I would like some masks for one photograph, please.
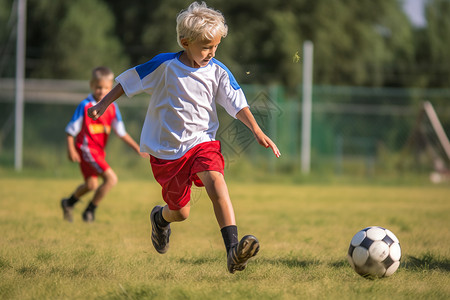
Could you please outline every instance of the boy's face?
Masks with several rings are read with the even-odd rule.
[[[113,84],[113,79],[101,79],[93,81],[90,85],[92,92],[92,94],[94,98],[97,102],[107,95],[112,88]]]
[[[186,39],[181,39],[181,43],[186,51],[181,55],[180,60],[185,64],[191,67],[196,68],[207,66],[209,62],[215,55],[215,53],[221,41],[221,37],[219,36],[211,40],[207,40],[189,41]]]

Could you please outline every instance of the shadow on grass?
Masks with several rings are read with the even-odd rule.
[[[306,260],[293,257],[289,257],[269,258],[261,258],[261,257],[256,259],[257,262],[263,264],[280,265],[285,266],[289,268],[300,268],[304,269],[308,268],[312,266],[316,266],[320,264],[321,263],[317,260]]]
[[[128,285],[123,286],[119,283],[117,288],[103,296],[96,298],[99,299],[106,299],[110,300],[121,299],[155,299],[162,294],[161,290],[157,287],[143,284],[137,284],[136,286]]]
[[[341,260],[329,263],[329,266],[336,269],[345,268],[351,267],[347,259],[341,259]]]
[[[406,256],[406,258],[402,259],[401,268],[404,268],[408,270],[437,270],[446,272],[450,272],[450,260],[437,255],[434,255],[430,253],[426,253],[418,257],[412,256]],[[322,263],[316,259],[302,259],[294,257],[280,257],[274,258],[260,257],[256,257],[255,260],[258,264],[268,264],[272,265],[285,266],[289,268],[295,268],[308,269],[306,268],[317,266]],[[189,258],[180,258],[179,262],[184,264],[197,265],[204,265],[216,263],[222,261],[222,258],[218,257],[193,257]],[[343,259],[328,263],[329,266],[336,269],[346,268],[350,267],[346,259]]]
[[[316,259],[302,259],[295,257],[275,257],[271,258],[260,256],[254,258],[255,263],[264,265],[265,264],[273,265],[278,266],[285,266],[289,268],[296,268],[305,269],[317,266],[323,263]],[[178,260],[180,263],[194,265],[204,265],[216,263],[218,262],[221,263],[223,259],[219,257],[192,257],[190,258],[181,258]],[[346,259],[341,260],[329,263],[329,266],[336,268],[350,267]]]
[[[437,255],[433,255],[432,253],[426,253],[418,257],[412,256],[411,255],[407,256],[404,262],[400,266],[408,270],[436,270],[448,272],[450,271],[450,261],[448,258],[444,258]]]
[[[10,263],[5,259],[1,257],[0,258],[0,270],[4,269],[8,269],[12,267]]]
[[[179,261],[180,263],[194,265],[202,265],[215,263],[221,261],[221,259],[216,257],[193,257],[189,258],[180,258]]]

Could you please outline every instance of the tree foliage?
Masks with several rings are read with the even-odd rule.
[[[120,70],[128,63],[128,59],[122,49],[121,43],[114,32],[115,17],[102,0],[53,1],[49,0],[30,0],[28,6],[30,13],[28,24],[36,24],[40,26],[28,26],[28,41],[33,52],[29,55],[37,55],[29,75],[35,77],[60,78],[87,78],[92,68],[99,65],[106,65],[116,70]]]
[[[14,72],[15,66],[12,62],[14,61],[15,55],[15,44],[16,40],[15,38],[16,32],[15,23],[17,22],[16,18],[16,14],[14,14],[15,8],[12,1],[6,0],[0,0],[0,76],[10,77],[14,76]]]
[[[418,29],[412,25],[402,9],[402,0],[332,0],[299,0],[293,1],[271,0],[248,1],[234,0],[208,0],[207,4],[223,12],[229,26],[229,35],[223,39],[216,57],[226,63],[241,83],[280,83],[289,87],[297,87],[301,81],[302,45],[305,40],[311,40],[314,44],[314,83],[335,85],[447,87],[450,79],[450,0],[430,0],[426,2],[427,27]],[[192,1],[180,0],[149,1],[145,0],[122,1],[116,0],[82,0],[74,1],[52,0],[28,0],[27,75],[33,77],[72,78],[86,78],[91,68],[97,65],[109,65],[117,72],[146,61],[158,53],[181,50],[176,42],[175,19],[178,12],[188,6]],[[5,46],[12,29],[7,24],[13,0],[0,0],[0,25],[0,40]],[[2,45],[2,58],[8,52]]]
[[[439,87],[450,87],[450,0],[431,0],[427,3],[426,10],[426,15],[428,22],[428,26],[422,31],[420,42],[417,46],[419,54],[418,61],[422,67],[424,85],[428,86]]]

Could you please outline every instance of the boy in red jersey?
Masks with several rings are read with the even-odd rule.
[[[112,128],[121,139],[143,157],[148,157],[147,153],[141,153],[138,145],[126,132],[119,109],[117,105],[111,105],[102,117],[96,120],[93,120],[87,116],[87,110],[99,101],[112,89],[114,78],[114,74],[109,68],[103,67],[97,67],[92,72],[92,77],[90,81],[91,94],[79,104],[72,118],[66,127],[67,138],[68,156],[71,161],[79,163],[84,179],[84,183],[77,187],[73,193],[69,198],[62,199],[61,204],[65,220],[72,222],[73,218],[72,212],[74,206],[82,196],[91,191],[95,191],[93,198],[83,212],[82,217],[85,222],[91,222],[95,220],[95,210],[100,202],[106,194],[117,182],[117,176],[105,160],[105,147]],[[103,178],[103,182],[99,187],[97,179],[99,175]]]

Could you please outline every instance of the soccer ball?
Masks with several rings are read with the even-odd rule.
[[[347,257],[350,264],[357,273],[362,276],[371,278],[376,277],[386,277],[392,275],[398,268],[400,264],[401,252],[399,241],[395,235],[390,230],[376,226],[372,226],[361,230],[355,234],[350,243]]]

